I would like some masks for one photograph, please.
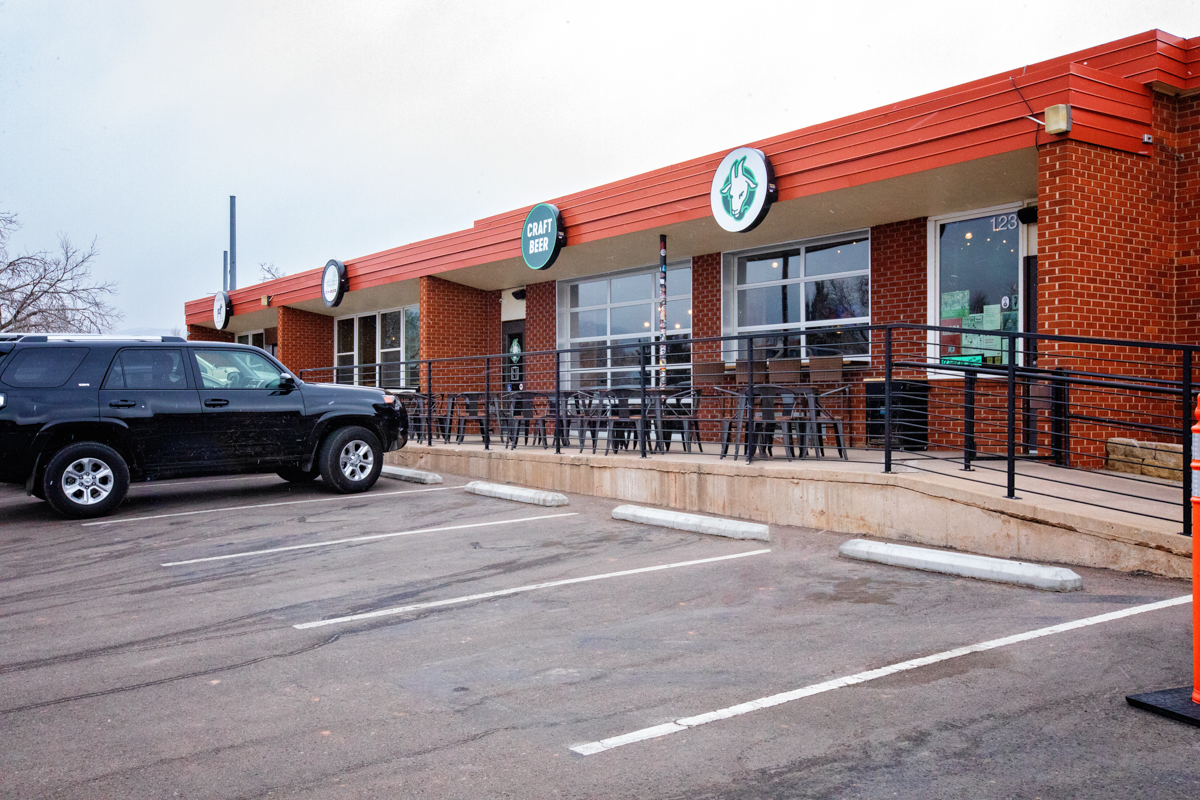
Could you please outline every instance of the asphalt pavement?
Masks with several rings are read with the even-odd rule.
[[[263,475],[135,485],[116,515],[88,524],[58,519],[46,505],[11,487],[0,492],[0,795],[6,798],[801,798],[1200,798],[1200,730],[1128,707],[1124,695],[1191,683],[1191,605],[1141,608],[1191,594],[1188,582],[1081,568],[1083,592],[1057,594],[837,558],[847,534],[772,526],[770,543],[731,540],[613,520],[616,501],[572,495],[566,507],[546,508],[465,493],[461,477],[430,487],[382,479],[368,494],[345,496]],[[1124,609],[1140,612],[844,685],[838,678]],[[744,704],[790,692],[788,702]]]

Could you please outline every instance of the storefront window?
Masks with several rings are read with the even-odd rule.
[[[658,348],[642,346],[656,341],[659,329],[658,280],[657,269],[605,278],[591,278],[571,284],[566,289],[565,328],[568,339],[566,347],[578,350],[569,359],[571,385],[578,388],[640,387],[640,368],[645,358],[649,366],[657,368]],[[691,338],[691,267],[687,266],[668,266],[666,319],[668,335],[666,358],[668,385],[686,382],[690,374],[690,346],[674,341]],[[654,369],[649,380],[656,380]]]
[[[778,252],[738,258],[735,278],[737,333],[756,333],[755,346],[765,348],[764,357],[801,357],[836,355],[850,357],[868,354],[868,340],[865,332],[845,330],[846,326],[870,323],[870,237],[861,236],[834,242],[799,246]]]
[[[1019,330],[1020,225],[1015,210],[968,219],[937,223],[937,302],[935,310],[936,325],[962,329],[962,333],[940,333],[940,356],[943,361],[1007,364],[1007,350],[1004,338],[986,332]]]
[[[415,306],[340,319],[335,322],[335,337],[336,381],[389,388],[412,387],[418,384],[419,368],[415,362],[419,352],[419,307]]]

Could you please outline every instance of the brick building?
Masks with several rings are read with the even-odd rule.
[[[658,330],[658,237],[668,237],[667,331],[670,336],[708,337],[752,332],[777,337],[781,347],[829,347],[849,358],[872,359],[872,346],[838,330],[851,324],[905,322],[981,330],[941,340],[947,351],[969,357],[990,329],[1196,343],[1200,333],[1200,41],[1153,31],[754,143],[774,176],[727,168],[714,180],[727,153],[710,154],[553,200],[567,239],[551,267],[537,272],[526,265],[522,236],[529,207],[478,220],[470,229],[344,261],[348,290],[335,307],[323,301],[321,268],[230,292],[233,312],[225,331],[215,331],[210,297],[185,304],[190,339],[232,338],[273,348],[292,370],[383,363],[383,369],[344,370],[339,379],[414,385],[420,371],[400,366],[405,360],[499,354],[518,339],[526,352],[569,347],[609,347],[646,340]],[[760,224],[737,233],[719,219],[719,204],[740,188],[744,199],[771,194]],[[574,381],[612,381],[630,367],[615,349],[611,357],[578,355],[569,365]],[[708,342],[692,349],[693,362],[737,361],[732,346]],[[538,389],[548,380],[533,356],[522,379]]]

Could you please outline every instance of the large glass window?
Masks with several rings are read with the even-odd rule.
[[[1003,338],[990,332],[1019,330],[1020,278],[1021,249],[1020,242],[1020,226],[1015,209],[984,216],[935,223],[937,242],[935,324],[944,327],[961,328],[962,333],[940,333],[940,356],[943,360],[957,362],[1007,363],[1007,352]]]
[[[371,386],[380,385],[386,388],[412,387],[417,385],[419,372],[416,360],[419,356],[419,307],[415,305],[403,308],[339,319],[335,323],[335,357],[337,382]]]
[[[766,357],[801,357],[839,355],[850,357],[868,354],[868,338],[865,332],[846,330],[846,326],[870,323],[870,240],[866,235],[837,241],[798,246],[777,252],[742,257],[737,260],[735,280],[737,333],[756,333],[755,345],[766,349]]]
[[[644,361],[650,369],[651,383],[660,380],[659,346],[643,346],[658,341],[659,321],[658,270],[649,270],[609,277],[593,277],[570,284],[565,292],[566,308],[560,312],[566,315],[567,347],[580,350],[571,354],[568,364],[573,387],[580,388],[603,388],[640,386],[639,370]],[[691,266],[687,265],[668,266],[666,318],[667,342],[665,354],[666,380],[669,385],[687,381],[690,373],[690,347],[680,342],[691,337]]]

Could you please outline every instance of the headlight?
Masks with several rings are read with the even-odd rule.
[[[6,398],[5,394],[1,393],[0,394],[0,408],[4,408],[6,404]]]

